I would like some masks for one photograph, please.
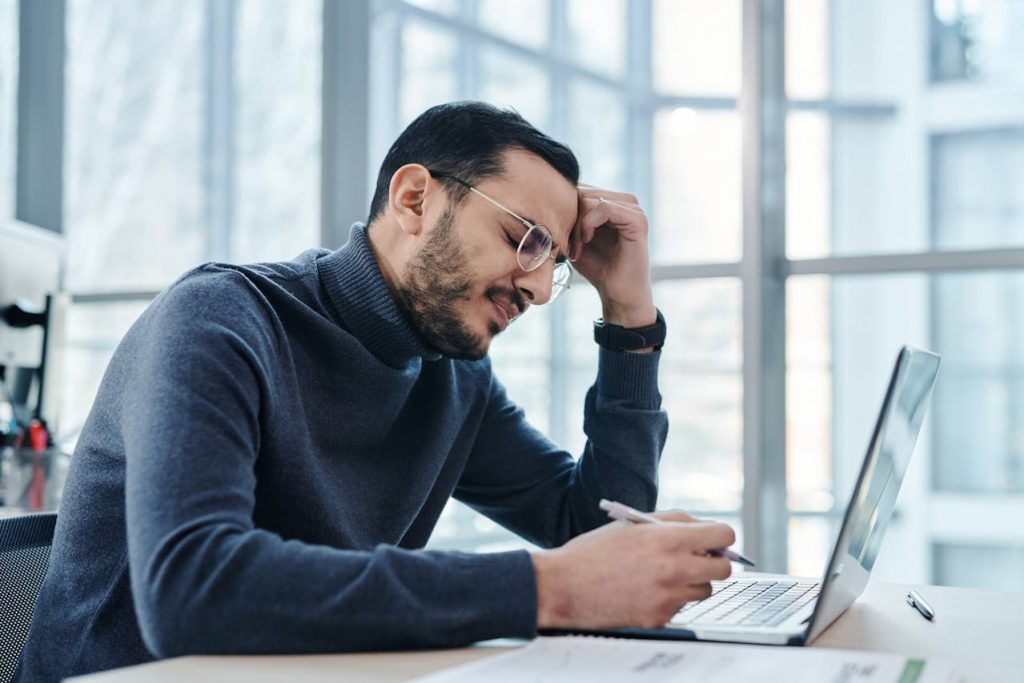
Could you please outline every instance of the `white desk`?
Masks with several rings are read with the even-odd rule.
[[[860,600],[816,641],[813,646],[884,651],[924,657],[941,657],[955,661],[969,682],[1021,681],[1024,677],[1024,594],[926,586],[917,588],[936,611],[935,621],[929,623],[904,601],[908,586],[872,583]],[[284,680],[294,683],[401,682],[420,675],[504,651],[505,647],[475,647],[440,651],[323,655],[242,657],[238,656],[185,657],[75,678],[75,683],[173,683],[184,680],[223,683],[269,683]]]

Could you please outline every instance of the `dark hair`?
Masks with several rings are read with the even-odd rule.
[[[568,147],[539,131],[513,110],[503,110],[482,102],[453,102],[432,107],[416,118],[394,142],[381,165],[367,223],[371,223],[385,208],[392,176],[403,165],[417,163],[435,171],[442,171],[471,184],[503,173],[502,156],[507,149],[518,148],[539,156],[575,186],[579,182],[579,166],[576,157]],[[456,204],[464,198],[469,190],[452,181],[443,180]]]

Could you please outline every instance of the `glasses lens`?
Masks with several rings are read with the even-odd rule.
[[[556,299],[568,289],[572,276],[572,272],[571,268],[567,262],[555,263],[553,274],[553,280],[550,302]]]
[[[534,225],[523,238],[517,251],[517,258],[520,266],[526,271],[531,271],[543,264],[550,254],[553,241],[552,236],[544,225]]]

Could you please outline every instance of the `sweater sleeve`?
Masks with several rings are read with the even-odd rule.
[[[253,525],[260,439],[261,394],[268,379],[261,360],[276,352],[273,325],[260,318],[258,300],[240,278],[216,278],[197,277],[178,284],[159,298],[139,322],[140,351],[121,414],[126,454],[126,508],[129,569],[135,610],[146,646],[158,657],[205,653],[286,653],[450,646],[496,637],[530,637],[536,629],[536,592],[530,555],[523,551],[485,555],[408,550],[382,545],[364,552],[291,541]]]
[[[588,439],[581,457],[577,461],[528,424],[522,410],[510,401],[498,379],[492,377],[488,409],[469,460],[456,491],[456,497],[497,522],[543,548],[557,546],[608,521],[606,514],[597,507],[601,498],[617,500],[643,510],[653,510],[657,497],[657,469],[669,427],[657,386],[657,371],[661,353],[635,354],[601,349],[599,356],[597,379],[586,395],[584,410],[584,430]]]

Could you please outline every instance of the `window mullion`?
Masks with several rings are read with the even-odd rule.
[[[549,335],[548,373],[549,381],[549,436],[557,443],[566,443],[570,440],[568,412],[571,359],[569,350],[566,308],[564,304],[553,307],[548,317]],[[551,99],[551,131],[556,138],[564,139],[568,137],[570,72],[560,66],[561,61],[556,59],[551,62],[549,69],[549,95]],[[551,0],[549,17],[550,25],[550,38],[549,53],[568,59],[565,48],[568,43],[567,8],[565,0]],[[576,280],[583,279],[577,275]]]
[[[235,184],[234,153],[235,131],[234,48],[237,12],[236,0],[206,0],[206,37],[205,110],[203,152],[203,165],[205,193],[206,239],[205,258],[211,260],[229,260],[231,255],[231,234],[233,229]]]
[[[22,0],[19,9],[19,59],[16,182],[15,218],[60,233],[64,231],[63,222],[64,185],[63,181],[65,88],[64,79],[66,13],[64,0]]]
[[[788,555],[785,426],[785,318],[785,279],[777,266],[785,258],[785,155],[784,0],[745,0],[743,8],[743,73],[740,111],[743,128],[743,256],[741,264],[743,301],[743,525],[745,550],[757,559],[759,568],[766,571],[786,571]]]
[[[321,217],[320,236],[321,246],[334,249],[347,241],[349,222],[367,215],[368,201],[372,192],[369,156],[370,104],[370,34],[371,21],[370,0],[347,0],[343,2],[323,2],[321,142]],[[401,26],[393,22],[388,37],[400,45]],[[392,116],[399,100],[396,92],[386,116]],[[389,93],[378,93],[383,102]],[[384,69],[394,65],[386,63],[378,66]],[[400,63],[401,58],[399,53],[393,60]],[[380,88],[390,88],[387,83]]]

